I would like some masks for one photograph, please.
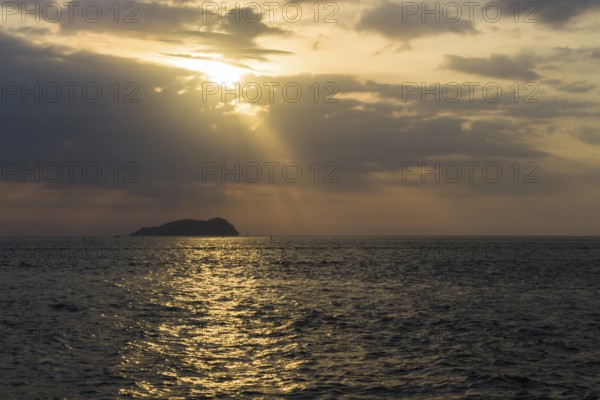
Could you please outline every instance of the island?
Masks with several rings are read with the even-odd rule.
[[[137,231],[130,234],[130,236],[239,236],[239,234],[233,225],[223,218],[213,218],[207,221],[187,219],[171,222],[155,227],[143,227]]]

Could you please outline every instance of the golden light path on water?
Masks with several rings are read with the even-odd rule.
[[[154,327],[155,317],[146,319],[143,337],[130,343],[127,356],[123,357],[121,371],[136,381],[137,389],[122,389],[120,394],[134,397],[175,399],[192,397],[243,394],[251,388],[258,393],[280,395],[304,388],[302,374],[297,370],[305,363],[295,355],[301,350],[301,344],[291,325],[292,318],[284,318],[287,313],[277,306],[284,296],[271,279],[267,285],[252,268],[264,261],[255,248],[241,254],[240,249],[211,248],[204,241],[202,247],[180,254],[165,255],[165,262],[175,255],[179,261],[170,265],[167,269],[145,277],[146,285],[157,285],[149,308],[158,310],[161,316]],[[154,376],[155,380],[147,380],[148,376]],[[182,386],[187,388],[185,392],[180,392]],[[188,245],[195,246],[192,240]],[[145,374],[137,375],[145,370]]]

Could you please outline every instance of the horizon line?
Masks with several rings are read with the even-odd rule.
[[[268,238],[283,237],[288,238],[309,237],[314,238],[337,237],[345,237],[349,238],[368,237],[378,238],[393,237],[403,237],[412,238],[416,237],[423,238],[439,238],[441,237],[450,238],[454,237],[459,238],[490,237],[488,238],[500,237],[505,238],[509,237],[528,238],[600,238],[600,234],[555,234],[551,235],[547,234],[289,234],[267,235],[251,235],[225,236],[216,235],[212,236],[165,235],[160,235],[136,236],[128,234],[122,235],[117,234],[113,235],[104,234],[100,235],[93,234],[65,235],[53,235],[29,234],[27,235],[0,235],[0,238],[104,238],[132,238],[147,237],[151,238],[155,237],[166,238],[193,238],[197,239],[222,238]]]

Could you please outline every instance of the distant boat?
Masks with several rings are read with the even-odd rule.
[[[116,235],[113,237],[117,238],[121,238],[121,235]]]

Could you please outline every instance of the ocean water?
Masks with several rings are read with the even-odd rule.
[[[600,395],[600,238],[419,238],[397,237],[365,238],[324,237],[316,238],[0,238],[0,399],[189,399],[216,398],[315,399],[597,399]]]

